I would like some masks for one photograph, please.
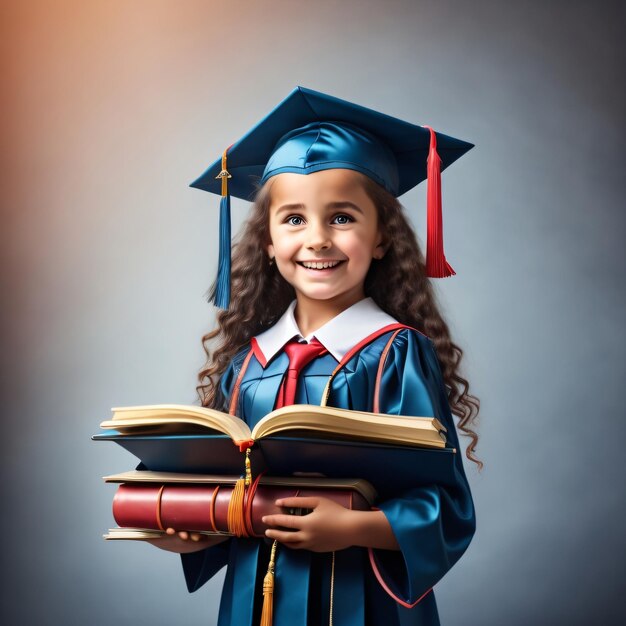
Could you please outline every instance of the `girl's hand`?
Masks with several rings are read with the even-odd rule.
[[[203,534],[185,531],[176,532],[173,528],[167,528],[165,536],[152,540],[148,540],[148,542],[163,550],[179,553],[189,553],[199,551],[225,541],[229,537],[203,535]]]
[[[275,501],[277,506],[313,509],[311,513],[303,516],[280,514],[264,516],[261,521],[270,526],[295,529],[288,531],[271,528],[266,531],[266,536],[277,540],[290,548],[299,549],[306,549],[316,552],[328,552],[343,549],[354,545],[351,536],[351,532],[354,511],[348,509],[327,498],[321,497],[289,497]]]

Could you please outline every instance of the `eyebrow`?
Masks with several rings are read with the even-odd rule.
[[[343,209],[352,209],[362,214],[364,214],[363,210],[357,205],[351,202],[347,201],[338,201],[336,202],[332,202],[325,205],[326,209],[334,210]],[[279,214],[286,211],[298,210],[302,210],[306,208],[305,204],[285,204],[278,208],[276,214]]]

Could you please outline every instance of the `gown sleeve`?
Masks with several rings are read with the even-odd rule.
[[[445,486],[434,484],[412,488],[400,496],[381,502],[378,507],[385,514],[400,547],[400,551],[369,549],[370,564],[382,588],[401,605],[410,608],[421,600],[465,552],[475,532],[475,512],[469,486],[464,472],[458,438],[452,417],[435,348],[430,340],[416,331],[407,330],[397,334],[389,352],[380,386],[380,412],[392,414],[437,417],[447,429],[447,443],[456,448],[454,473],[456,478],[454,486]]]
[[[228,563],[230,548],[232,541],[229,539],[214,546],[195,552],[180,555],[187,588],[190,593],[196,591]],[[220,389],[226,405],[221,409],[227,412],[230,395],[243,358],[241,353],[234,357],[229,366],[222,375],[220,379]]]

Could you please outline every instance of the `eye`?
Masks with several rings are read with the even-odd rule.
[[[354,221],[354,219],[350,216],[346,214],[338,214],[340,215],[336,215],[333,219],[333,222],[340,225],[344,225]]]
[[[299,226],[304,224],[304,221],[302,217],[297,215],[293,215],[288,217],[285,221],[288,224],[292,226]]]

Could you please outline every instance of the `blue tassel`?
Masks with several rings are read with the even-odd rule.
[[[220,223],[219,246],[219,258],[218,273],[211,299],[217,308],[228,309],[230,302],[231,280],[230,282],[231,264],[231,229],[230,206],[230,195],[228,191],[228,180],[231,176],[227,169],[227,154],[229,147],[223,152],[222,159],[222,168],[216,179],[221,179]]]
[[[212,300],[216,307],[223,309],[228,309],[230,301],[230,295],[231,287],[230,283],[231,263],[231,229],[230,206],[230,195],[221,196],[220,205],[219,261],[217,278],[212,296]]]

